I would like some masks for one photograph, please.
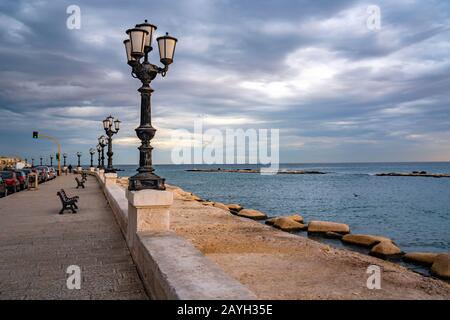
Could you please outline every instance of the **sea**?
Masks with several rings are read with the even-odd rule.
[[[377,176],[375,173],[424,171],[431,173],[450,173],[450,162],[408,163],[332,163],[280,164],[280,170],[311,170],[324,172],[327,174],[310,174],[300,175],[294,174],[262,175],[258,173],[193,172],[185,170],[214,168],[229,169],[258,169],[259,165],[155,165],[155,173],[166,179],[167,183],[176,185],[205,199],[227,203],[238,203],[245,207],[263,211],[269,216],[277,216],[299,214],[307,221],[314,220],[324,220],[349,224],[352,233],[360,233],[386,236],[392,239],[405,252],[421,251],[434,252],[450,252],[450,178]],[[136,165],[117,165],[119,176],[130,176],[136,174]],[[338,247],[345,246],[339,240],[316,239]],[[306,236],[306,232],[299,232],[299,236]],[[351,248],[362,252],[367,249]],[[418,267],[418,272],[425,272]]]

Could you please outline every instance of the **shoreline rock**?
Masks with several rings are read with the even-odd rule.
[[[388,241],[392,242],[392,240],[386,237],[378,236],[363,234],[347,234],[342,237],[342,242],[363,247],[367,247],[370,248],[383,241]]]
[[[438,253],[424,252],[410,252],[412,253],[407,253],[401,258],[406,261],[424,265],[431,266],[434,262],[436,258],[438,255]]]
[[[448,280],[450,280],[450,254],[446,253],[442,254],[438,254],[435,259],[432,265],[431,269],[431,273],[436,276]]]
[[[397,256],[403,254],[402,250],[398,247],[391,241],[381,241],[381,242],[375,245],[371,250],[369,254],[376,257],[384,259],[388,257]]]
[[[214,202],[213,205],[214,207],[219,208],[228,212],[231,210],[224,204],[219,202]]]
[[[294,220],[290,217],[278,217],[280,218],[275,218],[273,222],[273,226],[281,230],[290,232],[297,231],[305,230],[307,229],[307,225],[305,225]]]
[[[236,214],[239,216],[255,220],[262,220],[267,219],[267,215],[257,210],[251,209],[242,209]]]
[[[325,221],[314,220],[309,222],[308,229],[308,234],[324,234],[327,232],[333,232],[341,234],[346,234],[350,233],[350,229],[348,225],[347,224]]]

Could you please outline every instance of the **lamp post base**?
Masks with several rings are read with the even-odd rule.
[[[129,185],[128,189],[131,191],[136,191],[148,189],[159,190],[165,190],[165,179],[158,176],[150,172],[141,172],[129,178]]]
[[[116,169],[112,168],[114,169],[110,169],[106,168],[105,171],[105,173],[116,173]]]

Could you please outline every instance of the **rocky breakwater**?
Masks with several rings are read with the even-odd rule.
[[[260,169],[227,169],[217,168],[214,168],[210,169],[188,169],[185,171],[192,172],[202,172],[209,173],[213,172],[224,173],[261,173]],[[324,172],[313,170],[281,170],[276,173],[279,174],[327,174]]]
[[[424,177],[443,178],[449,178],[450,174],[448,173],[428,173],[425,171],[414,171],[410,173],[398,173],[394,172],[386,173],[377,173],[376,176],[386,176],[405,177]]]

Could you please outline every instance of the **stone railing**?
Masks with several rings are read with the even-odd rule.
[[[170,230],[170,209],[173,202],[173,195],[171,191],[148,190],[136,191],[126,190],[117,184],[117,173],[104,173],[102,169],[94,172],[87,172],[96,177],[108,201],[120,228],[126,240],[132,256],[149,296],[153,299],[257,299],[256,295],[236,280],[227,274],[218,266],[206,257],[187,240]]]

